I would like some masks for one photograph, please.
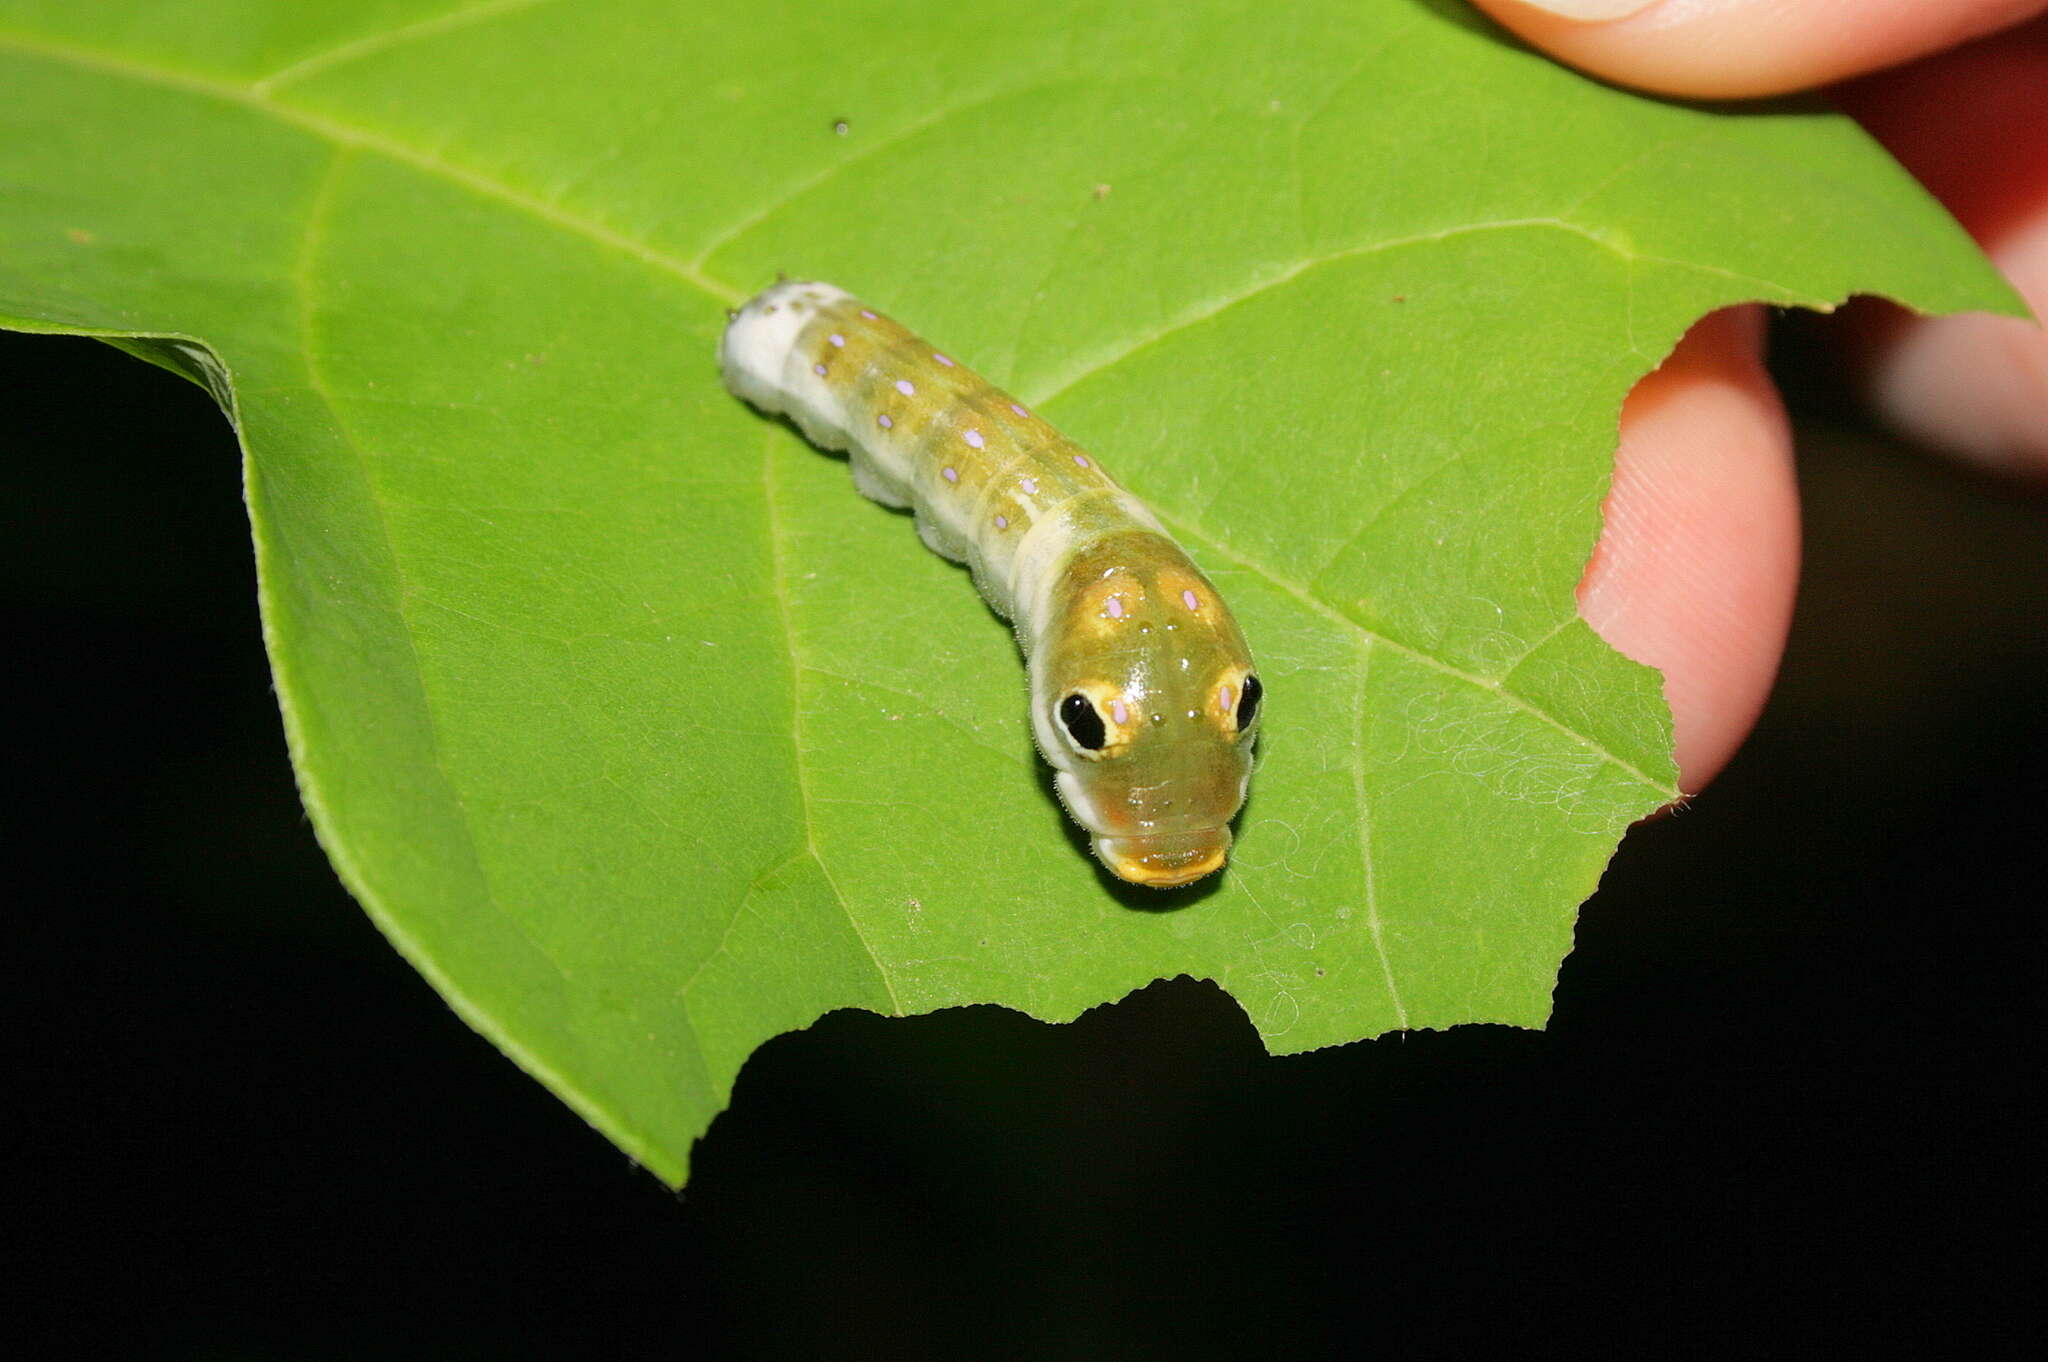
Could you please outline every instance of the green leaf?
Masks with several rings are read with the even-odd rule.
[[[1803,106],[1718,111],[1654,102],[1576,78],[1442,4],[892,3],[208,0],[110,7],[18,0],[0,6],[0,313],[16,327],[101,334],[212,386],[243,440],[268,643],[305,803],[340,874],[395,943],[469,1021],[670,1182],[756,1044],[840,1006],[904,1013],[989,1001],[1057,1020],[1176,972],[1219,980],[1277,1052],[1471,1020],[1540,1025],[1575,916],[1625,826],[1675,794],[1659,683],[1576,622],[1572,590],[1595,537],[1621,396],[1701,312],[1743,298],[1823,308],[1860,289],[1936,310],[2015,305],[1954,225],[1847,121]],[[1176,899],[1120,892],[1089,861],[1030,748],[1015,646],[958,571],[921,550],[905,521],[857,498],[843,468],[724,394],[713,361],[725,309],[781,272],[831,279],[885,306],[1045,411],[1154,505],[1233,600],[1271,694],[1262,762],[1227,875]]]

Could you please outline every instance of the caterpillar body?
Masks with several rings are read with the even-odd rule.
[[[1087,830],[1101,863],[1126,881],[1165,889],[1191,883],[1223,865],[1250,777],[1262,689],[1242,632],[1213,586],[1147,510],[1079,448],[1020,403],[899,324],[828,283],[784,280],[736,311],[721,340],[721,367],[727,388],[767,414],[787,414],[819,447],[848,451],[857,489],[885,506],[911,509],[926,546],[967,566],[991,606],[1014,622],[1029,674],[1032,731],[1068,810]]]

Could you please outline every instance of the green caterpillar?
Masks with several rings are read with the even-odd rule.
[[[721,340],[721,369],[729,389],[764,412],[789,415],[817,446],[848,451],[859,491],[888,506],[913,509],[920,537],[934,552],[968,565],[983,596],[1015,625],[1029,673],[1033,732],[1068,811],[1088,830],[1101,863],[1126,881],[1165,889],[1188,884],[1222,867],[1249,781],[1263,690],[1242,633],[1216,590],[1146,508],[1105,474],[1085,452],[1012,398],[892,320],[828,284],[785,280],[760,294],[735,313]]]

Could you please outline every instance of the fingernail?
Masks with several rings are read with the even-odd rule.
[[[1587,22],[1610,21],[1625,18],[1647,8],[1658,0],[1518,0],[1524,5],[1549,12],[1568,19]]]

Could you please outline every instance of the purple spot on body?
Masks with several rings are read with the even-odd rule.
[[[962,436],[967,444],[976,449],[983,449],[986,441],[979,431],[970,429]]]
[[[999,514],[994,519],[995,527],[999,530],[1007,529],[1009,522],[1007,517]]]
[[[942,469],[942,475],[947,482],[951,483],[957,483],[959,476],[955,468],[949,466]]]
[[[1227,713],[1233,710],[1233,686],[1224,683],[1219,689],[1219,697],[1222,709]]]
[[[1038,490],[1037,479],[1026,476],[1019,481],[1022,489],[1026,494],[1035,495]]]
[[[860,316],[869,320],[877,320],[877,314],[871,310],[863,309],[860,312]]]
[[[835,333],[828,337],[830,343],[835,347],[844,347],[845,343],[845,336]]]
[[[1183,603],[1191,612],[1199,609],[1198,599],[1192,589],[1183,589],[1182,596]]]
[[[1112,702],[1111,710],[1114,721],[1120,725],[1127,722],[1129,712],[1124,702],[1120,699]]]
[[[1073,457],[1076,464],[1082,468],[1086,468],[1090,467],[1090,462],[1086,454],[1076,453]]]
[[[877,420],[879,426],[884,429],[888,429],[892,428],[894,423],[892,417],[886,413],[878,415]]]
[[[1012,402],[1009,407],[1014,413],[1020,417],[1028,418],[1030,414],[1027,410],[1017,403]]]
[[[820,376],[824,376],[827,371],[826,367],[822,362],[814,365],[814,372]]]
[[[1126,613],[1120,596],[1112,595],[1107,600],[1106,609],[1109,616],[1113,619],[1121,619]]]
[[[899,393],[906,396],[911,396],[915,394],[915,387],[908,379],[900,379],[895,382],[894,386]]]
[[[942,366],[949,367],[954,367],[954,361],[945,355],[941,353],[934,352],[933,359]]]

